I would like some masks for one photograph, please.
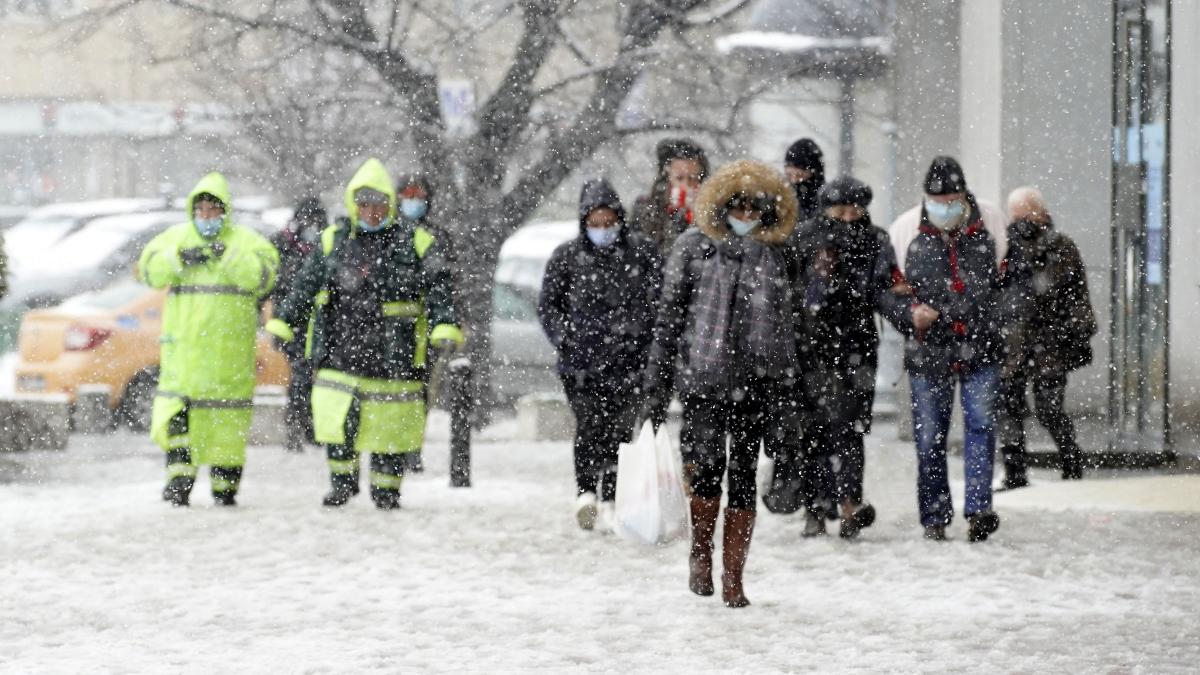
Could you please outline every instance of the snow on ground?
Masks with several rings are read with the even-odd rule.
[[[969,546],[960,521],[946,544],[922,541],[916,518],[914,452],[882,424],[869,444],[867,491],[881,518],[858,542],[800,540],[801,518],[761,513],[747,571],[748,610],[731,610],[686,591],[686,545],[655,549],[577,530],[573,520],[569,444],[514,442],[511,423],[492,430],[475,445],[474,488],[447,487],[445,432],[439,429],[426,452],[428,472],[407,481],[402,511],[377,513],[364,494],[343,511],[318,506],[327,482],[320,454],[288,455],[279,447],[252,448],[239,509],[221,511],[209,505],[207,479],[200,480],[191,510],[174,510],[159,501],[163,455],[141,436],[74,437],[68,451],[0,456],[0,672],[262,672],[285,673],[481,671],[689,672],[885,671],[912,672],[1194,672],[1200,663],[1200,514],[1156,511],[1153,502],[1104,507],[1106,490],[1156,489],[1133,480],[1095,478],[1080,485],[1063,485],[1048,471],[1033,471],[1034,488],[998,498],[1003,525],[990,543]],[[1170,477],[1179,494],[1200,495],[1200,476]],[[955,463],[956,496],[961,501],[961,462]]]

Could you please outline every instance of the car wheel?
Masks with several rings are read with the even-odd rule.
[[[137,431],[145,431],[149,429],[153,401],[157,384],[158,375],[157,370],[149,370],[138,373],[129,383],[126,387],[119,406],[118,419],[131,429]]]

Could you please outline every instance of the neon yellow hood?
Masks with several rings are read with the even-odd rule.
[[[203,193],[208,193],[218,198],[225,206],[223,226],[228,227],[231,222],[233,207],[228,183],[225,177],[219,172],[212,172],[203,177],[192,190],[188,197],[186,209],[189,222],[195,227],[194,214],[194,206],[197,196]]]
[[[395,222],[397,210],[397,203],[393,181],[387,170],[379,159],[372,157],[367,160],[358,170],[347,186],[344,197],[344,204],[352,224],[357,225],[358,217],[358,209],[354,199],[355,193],[360,189],[366,187],[376,190],[387,195],[389,203],[389,218],[391,222]]]

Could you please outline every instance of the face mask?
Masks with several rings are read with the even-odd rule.
[[[426,201],[422,199],[402,199],[400,203],[401,211],[405,218],[412,220],[420,220],[425,216],[428,210],[428,205]]]
[[[1036,239],[1041,233],[1044,227],[1042,223],[1030,220],[1018,220],[1013,223],[1014,230],[1020,239],[1029,240]]]
[[[925,205],[926,213],[930,222],[938,228],[945,229],[953,224],[957,224],[965,210],[962,202],[958,201],[947,203],[938,202],[930,199],[925,199]]]
[[[677,208],[691,208],[694,201],[695,193],[699,190],[691,190],[683,186],[676,186],[671,189],[670,198],[670,206]]]
[[[316,242],[320,236],[320,229],[313,227],[304,227],[299,233],[300,239],[308,243]]]
[[[585,227],[587,238],[596,246],[600,248],[605,248],[612,245],[617,241],[620,232],[619,227],[603,228]]]
[[[218,235],[224,222],[224,216],[220,216],[212,218],[206,219],[194,217],[195,226],[199,234],[206,239],[212,239]]]
[[[360,230],[365,232],[372,233],[382,230],[390,224],[391,220],[390,218],[383,218],[378,225],[374,226],[369,225],[366,221],[360,218],[357,223]]]
[[[727,221],[730,227],[735,234],[739,236],[746,236],[755,228],[759,226],[760,220],[747,221],[743,221],[732,216],[728,216]]]

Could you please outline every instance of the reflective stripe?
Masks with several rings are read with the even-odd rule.
[[[372,471],[370,474],[370,482],[372,487],[388,489],[400,489],[403,478],[402,476],[388,474]]]
[[[417,301],[393,301],[383,303],[382,307],[383,315],[387,317],[416,317],[423,314],[424,308],[421,302]]]
[[[358,459],[350,460],[339,460],[329,459],[328,465],[332,474],[341,475],[350,475],[354,474],[358,471],[359,465]]]
[[[338,382],[318,376],[314,381],[314,387],[322,387],[351,394],[355,394],[357,390],[354,386]]]
[[[167,475],[169,479],[179,477],[181,476],[193,478],[197,476],[197,467],[192,464],[169,464],[167,467]]]
[[[388,394],[422,392],[425,386],[421,381],[401,380],[388,380],[357,376],[332,369],[323,368],[317,371],[315,375],[315,385],[325,386],[342,391],[353,391],[366,394]],[[341,385],[341,388],[332,385]]]
[[[223,492],[238,488],[238,481],[231,480],[214,476],[210,476],[210,484],[213,492]]]
[[[221,285],[184,285],[182,286],[173,286],[169,289],[169,293],[173,295],[189,294],[232,295],[250,297],[254,297],[254,294],[250,292],[235,286]]]
[[[422,392],[394,392],[394,393],[357,391],[356,396],[362,401],[389,402],[421,401],[425,398]]]
[[[159,389],[156,395],[170,398],[183,399],[187,408],[206,409],[219,409],[248,408],[253,406],[253,401],[248,399],[193,399],[176,392],[167,391]]]

